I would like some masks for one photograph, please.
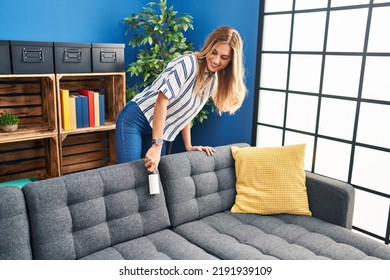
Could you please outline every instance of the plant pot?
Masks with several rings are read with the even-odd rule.
[[[13,124],[15,125],[10,125],[4,126],[4,125],[1,127],[4,132],[12,132],[17,130],[18,128],[18,124]]]

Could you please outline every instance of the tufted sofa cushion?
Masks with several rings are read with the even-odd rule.
[[[180,225],[175,228],[175,232],[217,257],[223,259],[281,259],[285,260],[304,259],[319,259],[352,260],[357,259],[361,260],[372,259],[390,259],[390,251],[386,245],[373,240],[336,225],[330,224],[314,217],[287,215],[264,216],[253,214],[235,214],[228,211],[212,215],[199,220]]]
[[[31,241],[35,259],[78,259],[130,240],[156,232],[170,226],[168,215],[163,194],[150,196],[148,192],[148,180],[143,160],[112,166],[30,183],[23,187],[31,225]]]
[[[215,257],[205,252],[205,251],[191,243],[179,235],[168,229],[165,229],[160,231],[122,243],[116,245],[102,250],[82,258],[88,260],[98,259],[121,260],[199,260],[207,260],[218,259]]]
[[[230,146],[222,146],[217,148],[213,156],[207,156],[202,152],[189,152],[169,155],[161,158],[159,168],[162,182],[167,202],[171,223],[174,226],[201,218],[216,213],[230,209],[234,204],[236,192],[235,187],[236,181],[234,167],[234,161],[231,155]],[[246,144],[237,144],[238,147],[249,146]]]
[[[29,225],[23,193],[19,188],[10,186],[8,187],[0,187],[0,260],[7,260],[14,259],[18,260],[27,259],[32,259],[32,254],[30,244]]]

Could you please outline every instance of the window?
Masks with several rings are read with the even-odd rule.
[[[381,240],[389,245],[390,223],[389,211],[390,203],[390,35],[388,28],[390,24],[390,1],[376,0],[299,0],[285,1],[268,0],[262,1],[259,31],[259,54],[258,92],[255,97],[256,110],[254,118],[257,122],[254,131],[253,138],[257,146],[272,146],[307,143],[305,168],[310,171],[351,183],[355,187],[356,195],[353,229]]]

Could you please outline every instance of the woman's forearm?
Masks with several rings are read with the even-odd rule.
[[[185,126],[182,130],[181,132],[185,149],[188,151],[190,151],[192,147],[191,140],[191,122]]]
[[[165,121],[167,112],[167,106],[169,103],[169,101],[165,95],[161,93],[159,93],[155,106],[153,117],[153,128],[152,135],[153,139],[159,138],[163,138],[163,130],[165,125]],[[162,145],[153,144],[149,149],[145,155],[145,166],[149,172],[155,171],[158,166],[160,160],[161,154]]]

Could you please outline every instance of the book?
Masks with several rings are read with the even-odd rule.
[[[65,89],[60,89],[61,109],[62,124],[62,128],[65,130],[69,130],[71,125],[70,122],[70,113],[69,94],[69,90]]]
[[[99,94],[99,109],[100,121],[100,125],[105,125],[105,101],[104,97],[105,98],[104,94]]]
[[[79,89],[79,94],[86,96],[87,96],[88,100],[88,111],[89,125],[90,127],[94,127],[95,125],[95,119],[94,100],[94,92],[90,90],[83,89]]]
[[[99,101],[99,92],[93,92],[94,96],[94,108],[95,126],[100,126],[100,118]]]
[[[74,95],[75,99],[76,115],[76,128],[82,128],[84,127],[83,122],[82,102],[81,96],[79,95]]]
[[[70,95],[69,98],[69,108],[70,122],[70,129],[75,129],[77,128],[76,123],[76,102],[75,97],[74,95]]]
[[[79,99],[81,100],[82,112],[82,127],[89,127],[89,118],[88,101],[88,97],[83,95],[79,95]]]

